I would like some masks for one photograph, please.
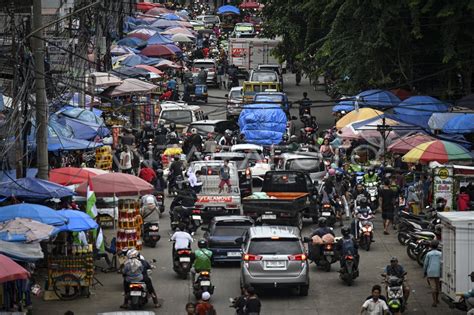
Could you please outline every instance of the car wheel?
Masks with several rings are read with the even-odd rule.
[[[299,296],[308,296],[309,290],[309,285],[303,285],[299,286]]]

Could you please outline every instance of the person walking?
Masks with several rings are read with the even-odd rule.
[[[389,234],[388,229],[390,225],[393,221],[394,213],[394,200],[396,196],[395,192],[390,188],[390,181],[388,178],[384,178],[383,186],[380,191],[379,204],[381,208],[382,214],[382,218],[384,222],[384,234],[387,235]]]
[[[127,145],[125,149],[125,150],[120,153],[120,169],[121,169],[123,173],[131,174],[132,172],[132,158],[131,147]]]
[[[431,251],[426,254],[424,261],[424,275],[427,279],[432,291],[432,295],[433,301],[432,307],[437,307],[437,304],[439,304],[440,279],[441,275],[441,265],[442,253],[438,249],[439,243],[437,240],[433,240],[430,245]]]

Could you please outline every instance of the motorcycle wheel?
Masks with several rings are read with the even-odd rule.
[[[324,266],[324,270],[327,272],[330,272],[331,270],[331,263],[327,262],[328,263]]]
[[[416,260],[417,259],[417,255],[415,251],[415,248],[414,247],[409,245],[407,248],[407,254],[412,260]]]
[[[140,297],[136,296],[132,296],[134,297],[131,297],[131,301],[130,306],[132,310],[139,310],[140,308]]]
[[[368,251],[370,250],[371,242],[370,236],[366,236],[364,237],[365,239],[365,250]]]
[[[397,238],[400,244],[404,246],[406,246],[409,239],[405,233],[401,233],[399,230],[399,234],[398,232]]]
[[[308,296],[309,290],[309,286],[307,285],[302,285],[300,286],[299,287],[299,296]]]
[[[186,280],[188,276],[188,273],[181,273],[180,275],[181,279]]]

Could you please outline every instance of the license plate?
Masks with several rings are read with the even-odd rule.
[[[272,214],[270,215],[262,215],[262,219],[267,220],[274,220],[276,219],[276,215]]]
[[[148,232],[149,236],[158,236],[159,234],[159,232]]]
[[[140,291],[131,291],[130,294],[132,296],[141,296],[142,292]]]
[[[201,220],[201,216],[199,215],[192,215],[192,219],[195,220]]]
[[[211,281],[201,281],[200,284],[202,286],[210,286],[211,285]]]
[[[238,257],[242,254],[239,252],[227,252],[227,256],[230,257]]]
[[[332,214],[329,212],[322,212],[322,216],[329,216]]]
[[[324,254],[326,256],[333,256],[334,254],[334,252],[332,251],[325,251]]]
[[[285,262],[283,261],[267,261],[266,263],[266,267],[275,268],[280,268],[285,267]]]
[[[181,262],[190,262],[191,258],[190,260],[190,257],[180,257],[179,260]]]
[[[219,207],[208,207],[206,208],[210,211],[219,211],[222,209]]]

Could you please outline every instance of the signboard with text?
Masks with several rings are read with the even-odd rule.
[[[447,201],[446,206],[446,211],[449,211],[453,209],[454,184],[453,172],[453,168],[444,166],[442,167],[438,167],[433,169],[434,180],[433,181],[433,202],[435,203],[437,199],[441,197]]]

